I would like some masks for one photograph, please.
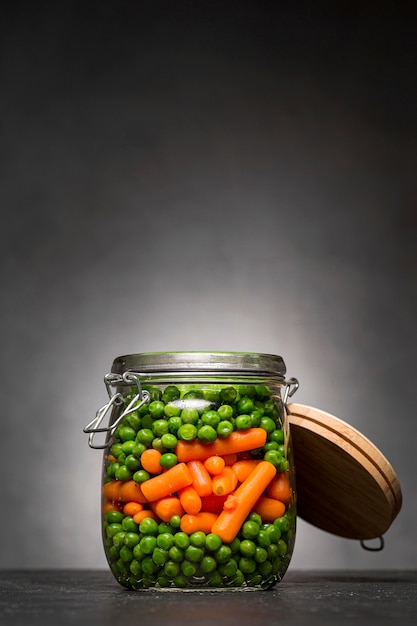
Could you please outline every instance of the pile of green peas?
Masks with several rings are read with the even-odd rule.
[[[138,526],[132,518],[118,511],[108,511],[105,516],[103,531],[107,557],[113,574],[122,585],[134,589],[155,588],[199,588],[203,587],[214,588],[249,587],[269,588],[279,580],[288,565],[288,545],[292,535],[292,519],[288,512],[271,523],[264,523],[258,514],[250,513],[237,537],[229,544],[223,543],[217,534],[198,531],[188,535],[180,530],[180,517],[175,515],[169,522],[158,523],[152,518],[144,518]]]
[[[139,525],[121,511],[108,511],[103,517],[103,537],[106,555],[113,574],[122,585],[132,589],[157,588],[217,588],[242,587],[269,588],[282,578],[290,560],[295,530],[295,517],[291,509],[272,523],[264,523],[258,514],[252,513],[248,516],[236,538],[226,545],[216,534],[199,532],[188,535],[180,530],[180,518],[176,515],[168,522],[158,523],[150,517],[142,520]],[[267,431],[267,440],[264,446],[250,452],[252,458],[268,460],[281,472],[290,468],[281,421],[282,404],[279,398],[272,399],[270,390],[266,386],[244,385],[205,389],[168,385],[163,390],[155,386],[143,386],[150,394],[149,402],[123,418],[117,428],[109,445],[110,451],[105,457],[104,481],[114,480],[144,482],[153,476],[141,467],[140,456],[147,448],[154,448],[161,452],[160,466],[168,469],[178,462],[175,451],[178,440],[210,443],[218,437],[227,437],[232,431],[258,427]],[[133,396],[127,393],[125,400],[128,404]]]

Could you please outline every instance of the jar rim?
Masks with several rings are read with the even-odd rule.
[[[124,355],[114,358],[112,372],[120,374],[126,371],[147,373],[168,372],[199,372],[208,371],[212,372],[243,373],[253,373],[280,376],[286,376],[286,367],[282,357],[274,354],[251,352],[239,352],[175,351],[173,352],[148,352]]]

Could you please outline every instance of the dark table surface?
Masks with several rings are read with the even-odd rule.
[[[417,571],[289,571],[284,580],[272,590],[255,592],[215,592],[211,591],[175,592],[131,592],[119,586],[108,571],[94,570],[48,570],[12,571],[0,570],[0,624],[6,626],[29,625],[58,626],[62,624],[128,626],[142,626],[162,624],[204,626],[211,624],[248,626],[282,624],[318,626],[352,624],[358,625],[417,624]]]

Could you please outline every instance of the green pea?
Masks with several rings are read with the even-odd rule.
[[[198,431],[197,435],[199,440],[203,443],[210,443],[214,441],[217,437],[217,431],[211,426],[207,425],[203,425]]]
[[[269,547],[271,543],[271,539],[269,533],[268,533],[264,530],[260,530],[257,537],[257,542],[258,546],[265,548]]]
[[[157,579],[157,581],[158,585],[162,588],[166,588],[171,586],[171,579],[168,577],[164,575],[159,575]]]
[[[238,416],[237,416],[235,420],[235,426],[237,430],[246,430],[252,427],[251,419],[250,415],[246,414],[242,414]]]
[[[107,523],[110,524],[116,523],[120,524],[124,517],[124,515],[121,511],[111,510],[106,513],[105,518]]]
[[[124,544],[126,534],[123,530],[122,532],[119,532],[113,536],[113,542],[114,546],[120,549]]]
[[[160,535],[164,534],[168,534],[172,535],[173,533],[173,529],[171,525],[167,522],[160,522],[158,525],[158,534]]]
[[[276,410],[274,401],[271,399],[269,399],[264,402],[264,407],[265,415],[269,415],[273,414]]]
[[[139,528],[138,526],[131,516],[127,516],[123,519],[122,524],[123,529],[127,532],[137,532]]]
[[[197,566],[192,562],[186,560],[182,562],[181,566],[181,570],[184,575],[188,577],[194,576],[196,574],[197,568]]]
[[[115,474],[120,465],[118,462],[111,462],[107,465],[106,469],[106,473],[107,477],[111,479],[115,477]]]
[[[230,548],[232,553],[236,553],[239,552],[240,545],[240,541],[239,537],[235,537],[235,538],[229,545]]]
[[[143,452],[147,449],[145,445],[142,443],[140,443],[136,442],[134,447],[132,451],[132,454],[138,458],[140,457]]]
[[[174,544],[180,548],[185,549],[190,545],[190,541],[189,536],[185,533],[181,531],[178,531],[174,536]]]
[[[219,415],[221,420],[228,420],[232,417],[234,412],[232,406],[231,406],[227,404],[222,404],[217,410],[218,415]]]
[[[284,443],[284,433],[282,429],[276,429],[270,433],[269,438],[270,440],[274,441],[280,445]]]
[[[134,473],[132,478],[136,483],[140,484],[150,479],[150,475],[146,470],[140,469]]]
[[[288,531],[290,527],[290,522],[288,517],[285,513],[282,517],[276,519],[273,523],[280,529],[281,533],[283,533],[288,532]]]
[[[268,534],[271,541],[271,543],[277,543],[281,536],[281,532],[278,526],[277,526],[273,524],[268,524],[265,530]]]
[[[247,520],[243,525],[242,528],[242,534],[245,539],[251,539],[256,538],[260,530],[259,524],[258,524],[254,521]]]
[[[186,577],[183,574],[179,573],[178,575],[173,578],[174,584],[176,588],[187,588],[188,586],[188,581]]]
[[[193,441],[197,436],[197,430],[196,426],[190,423],[186,423],[181,426],[178,430],[177,434],[179,439],[186,441]]]
[[[246,396],[250,398],[254,398],[256,394],[256,389],[254,385],[242,385],[238,388],[241,396]]]
[[[242,555],[247,556],[254,556],[254,555],[256,551],[256,545],[253,541],[248,539],[245,539],[241,541],[240,546],[240,551]]]
[[[110,450],[111,454],[115,457],[118,458],[119,456],[123,451],[123,444],[117,443],[115,444],[113,444]]]
[[[136,436],[136,431],[132,428],[129,426],[124,426],[119,429],[119,435],[121,440],[125,442],[129,440],[135,440]]]
[[[158,387],[148,385],[150,386],[144,386],[143,388],[150,393],[150,402],[152,402],[156,400],[161,400],[162,396],[162,392]]]
[[[169,433],[174,434],[172,435],[177,435],[178,430],[181,426],[183,423],[181,417],[177,416],[173,416],[168,419],[168,423]]]
[[[142,534],[156,536],[158,533],[158,526],[157,522],[153,519],[149,517],[147,517],[142,520],[139,525],[139,529]]]
[[[152,448],[153,448],[157,450],[162,453],[165,452],[165,449],[162,443],[162,441],[161,437],[155,437],[152,442]]]
[[[197,409],[188,408],[184,408],[181,412],[181,419],[184,425],[185,424],[189,424],[196,425],[198,422],[199,418],[199,414]]]
[[[267,560],[263,562],[258,564],[258,569],[259,573],[263,576],[264,579],[269,577],[272,572],[273,568],[273,566],[270,560]]]
[[[161,438],[162,445],[166,448],[171,449],[175,448],[178,442],[177,437],[176,436],[170,433],[165,433]]]
[[[238,393],[234,387],[224,387],[220,392],[220,399],[225,403],[229,404],[233,404],[236,400],[238,396]]]
[[[254,405],[255,409],[253,409],[257,411],[262,414],[260,415],[263,416],[265,412],[263,402],[256,400],[255,399]]]
[[[242,396],[238,401],[236,405],[237,411],[240,414],[246,414],[251,412],[254,408],[254,403],[252,399],[246,396]]]
[[[201,417],[201,422],[203,425],[207,425],[212,427],[212,428],[216,429],[220,421],[220,417],[218,412],[214,410],[208,410],[203,413]]]
[[[148,429],[152,430],[152,427],[154,419],[150,413],[148,413],[144,415],[141,420],[141,428],[144,429]]]
[[[107,553],[110,560],[110,561],[114,561],[118,559],[119,557],[119,548],[116,546],[112,545],[108,550],[108,552]]]
[[[170,403],[165,405],[164,410],[164,415],[168,418],[175,417],[179,417],[181,413],[181,411],[180,407],[174,404]]]
[[[139,545],[141,550],[145,555],[149,555],[153,553],[153,552],[157,546],[156,541],[156,537],[149,535],[145,535],[140,541]]]
[[[127,532],[126,534],[125,532],[124,542],[129,548],[133,548],[135,545],[139,543],[140,539],[140,537],[138,533],[132,532]]]
[[[141,420],[139,416],[136,412],[133,412],[125,417],[126,423],[136,431],[140,428]]]
[[[167,551],[159,547],[157,547],[153,550],[152,555],[152,559],[157,566],[162,566],[167,562],[169,558],[168,553]]]
[[[276,425],[274,421],[269,417],[265,416],[264,415],[261,419],[260,427],[264,429],[269,434],[270,434],[276,429]]]
[[[158,437],[162,437],[162,435],[166,434],[169,432],[169,428],[167,420],[162,419],[158,419],[153,422],[152,428],[154,435]]]
[[[133,559],[130,564],[130,570],[134,576],[140,576],[142,572],[142,567],[140,562],[134,559]]]
[[[286,542],[282,539],[279,539],[278,543],[277,541],[278,552],[279,556],[284,556],[287,552],[287,546]]]
[[[231,434],[233,431],[233,424],[228,420],[221,420],[217,427],[217,435],[222,438],[224,438]]]
[[[133,440],[127,440],[129,441],[125,441],[121,446],[122,452],[123,452],[128,455],[132,454],[135,446],[135,441]]]
[[[171,468],[176,465],[178,461],[177,457],[174,453],[170,453],[169,452],[162,454],[162,455],[159,460],[160,465],[165,469],[167,469]]]
[[[148,428],[144,428],[140,430],[139,430],[136,437],[136,441],[148,447],[151,445],[154,438],[154,434],[152,430]]]
[[[148,556],[147,556],[141,561],[141,565],[143,573],[149,576],[153,575],[158,571],[159,567],[155,563],[153,560],[151,555]],[[149,586],[153,586],[152,581],[151,581]]]
[[[170,578],[174,578],[179,575],[180,569],[179,564],[171,560],[168,560],[165,564],[163,570],[166,576]]]
[[[167,403],[175,400],[180,398],[180,391],[177,386],[173,385],[168,385],[164,390],[162,393],[162,400]]]
[[[169,523],[172,528],[175,529],[179,528],[181,523],[181,518],[179,515],[175,515],[171,517]]]
[[[243,574],[253,573],[256,569],[257,568],[257,564],[255,560],[251,557],[246,556],[242,556],[239,560],[238,564],[239,568]]]
[[[204,554],[204,550],[201,548],[193,545],[189,545],[186,549],[185,551],[185,555],[186,559],[192,562],[197,562],[201,560],[203,558]]]
[[[214,533],[210,533],[205,536],[205,545],[206,549],[213,552],[219,549],[222,544],[222,540],[221,539],[217,534]]]
[[[132,473],[130,469],[125,465],[121,465],[116,469],[115,474],[115,478],[118,480],[123,481],[130,480],[132,477]]]
[[[259,427],[261,423],[262,413],[258,410],[254,410],[250,413],[251,427]]]
[[[255,386],[255,391],[256,397],[260,400],[264,400],[269,398],[270,396],[270,390],[265,386]]]
[[[156,544],[159,548],[163,548],[163,550],[169,550],[174,544],[174,537],[169,533],[161,533],[157,536],[156,540]]]
[[[184,559],[185,554],[184,550],[175,545],[174,545],[169,548],[168,555],[169,553],[169,558],[174,562],[181,563]]]
[[[133,557],[133,553],[131,549],[128,546],[124,545],[120,550],[120,559],[125,563],[132,561]]]
[[[225,545],[222,545],[219,549],[215,551],[214,556],[217,562],[220,563],[225,563],[230,559],[232,552],[230,547]]]
[[[206,545],[206,535],[204,532],[200,531],[194,531],[190,536],[190,545],[198,547],[202,547]]]
[[[211,573],[207,575],[207,586],[215,588],[219,588],[223,586],[223,583],[221,575],[217,570],[216,570]]]
[[[216,560],[212,557],[208,555],[202,558],[200,565],[201,571],[206,574],[211,573],[217,568],[217,564]]]
[[[282,457],[278,450],[268,450],[264,455],[264,460],[269,462],[273,464],[275,467],[279,467],[282,461]]]
[[[273,441],[267,441],[263,447],[263,451],[266,452],[270,450],[274,450],[278,451],[278,443]],[[280,455],[281,457],[281,454]]]
[[[140,561],[146,556],[144,552],[141,550],[140,543],[137,543],[133,548],[133,557],[138,561]]]
[[[268,553],[266,549],[262,547],[258,546],[257,545],[254,556],[254,560],[258,563],[262,563],[266,561],[268,557]]]
[[[219,573],[223,576],[230,578],[234,577],[237,571],[238,567],[238,565],[235,559],[231,558],[228,562],[218,566]]]
[[[130,454],[126,459],[125,464],[126,462],[126,467],[133,472],[139,469],[141,466],[140,462],[137,457],[136,457],[132,454]]]

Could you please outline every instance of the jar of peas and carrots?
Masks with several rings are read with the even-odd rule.
[[[104,449],[101,503],[103,544],[108,563],[117,581],[126,588],[139,590],[212,589],[268,589],[282,579],[289,565],[295,541],[296,519],[296,498],[291,437],[286,411],[286,399],[299,387],[296,379],[285,380],[285,364],[280,356],[255,353],[170,352],[136,354],[115,358],[111,373],[104,377],[109,399],[86,429],[91,447]],[[94,437],[103,432],[106,440],[98,445]],[[100,426],[108,413],[108,426]]]

